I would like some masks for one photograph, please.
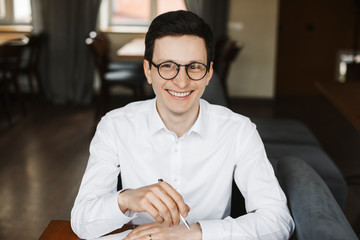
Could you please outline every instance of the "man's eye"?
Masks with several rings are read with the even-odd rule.
[[[205,67],[201,64],[192,64],[191,66],[190,64],[190,69],[193,70],[201,70]]]
[[[164,69],[170,69],[175,68],[175,64],[169,63],[165,63],[160,66],[160,67]]]

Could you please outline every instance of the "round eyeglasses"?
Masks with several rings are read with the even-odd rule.
[[[187,74],[190,79],[197,81],[203,79],[209,70],[209,67],[203,63],[193,62],[189,64],[184,65],[180,64],[170,61],[167,61],[156,65],[152,61],[151,63],[153,66],[157,68],[159,74],[163,79],[167,80],[171,80],[175,78],[178,74],[181,66],[184,66]]]

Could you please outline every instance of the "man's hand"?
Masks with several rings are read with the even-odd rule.
[[[190,232],[184,225],[172,226],[170,227],[163,224],[156,223],[145,224],[138,227],[128,234],[124,240],[154,240],[158,239],[165,240],[169,239],[174,240],[184,240],[182,239],[191,240],[202,240],[202,234],[200,226],[198,223],[190,225],[191,229]]]
[[[190,209],[188,205],[186,205],[181,195],[173,188],[169,184],[165,182],[162,182],[155,184],[136,189],[129,189],[122,192],[118,195],[118,203],[120,210],[124,213],[129,210],[136,212],[146,212],[150,214],[156,221],[160,223],[164,223],[168,226],[174,225],[178,225],[180,220],[179,211],[185,217],[187,216]]]

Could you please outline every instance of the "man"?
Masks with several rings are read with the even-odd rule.
[[[151,84],[156,95],[155,99],[130,104],[107,114],[100,122],[90,147],[90,157],[72,213],[71,221],[73,230],[80,238],[92,238],[101,236],[129,223],[139,225],[125,239],[288,239],[295,228],[286,204],[286,199],[276,179],[272,168],[266,156],[263,145],[254,125],[247,118],[222,107],[210,104],[200,99],[212,76],[213,42],[211,30],[207,24],[192,12],[177,11],[163,14],[154,19],[146,36],[146,43],[144,70],[148,83]],[[247,214],[235,219],[229,217],[231,201],[231,186],[233,178],[245,199]],[[117,176],[121,172],[123,190],[117,191]],[[180,223],[180,213],[190,224],[190,230]]]

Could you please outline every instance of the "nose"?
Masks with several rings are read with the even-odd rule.
[[[180,66],[179,72],[176,77],[172,80],[174,84],[178,86],[180,88],[185,88],[190,84],[191,80],[188,76],[186,72],[185,66]]]

